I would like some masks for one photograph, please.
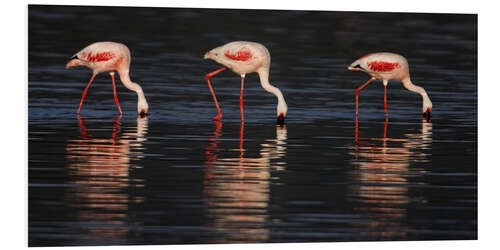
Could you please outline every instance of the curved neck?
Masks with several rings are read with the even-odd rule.
[[[424,112],[428,109],[426,108],[432,108],[432,103],[425,90],[425,89],[419,86],[413,84],[409,77],[402,79],[402,83],[405,88],[413,92],[419,93],[422,96],[423,100],[423,110]]]
[[[284,97],[280,89],[270,84],[269,79],[269,70],[268,68],[264,68],[257,71],[258,74],[260,79],[261,85],[266,91],[271,93],[275,95],[277,97],[278,101],[277,110],[277,114],[280,115],[280,113],[284,113],[284,115],[286,115],[287,109],[287,105],[285,101]]]
[[[121,81],[125,87],[126,87],[130,90],[134,91],[135,92],[142,92],[142,89],[139,84],[136,83],[131,81],[129,74],[129,71],[120,71],[117,73],[119,73]]]
[[[147,107],[148,105],[144,94],[142,89],[140,85],[130,80],[129,71],[127,70],[123,70],[125,71],[118,71],[119,75],[120,75],[120,79],[124,86],[130,90],[131,90],[137,93],[138,97],[138,111],[140,112],[144,107],[145,106],[147,112]]]

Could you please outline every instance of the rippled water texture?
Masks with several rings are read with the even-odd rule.
[[[28,68],[29,124],[29,231],[29,246],[281,242],[313,242],[399,240],[477,239],[477,15],[438,14],[191,9],[47,6],[29,6],[29,64]],[[212,122],[216,109],[203,76],[221,66],[202,57],[210,49],[233,40],[247,40],[262,42],[272,54],[270,81],[284,92],[289,109],[285,127],[276,126],[276,98],[262,89],[255,74],[247,74],[245,89],[245,123],[240,122],[239,99],[240,77],[227,70],[213,77],[212,82],[224,115],[222,122]],[[67,70],[63,67],[71,56],[91,42],[108,40],[125,43],[132,52],[131,78],[141,84],[148,100],[151,114],[145,118],[136,118],[137,95],[118,83],[117,91],[124,114],[118,117],[109,74],[99,74],[90,89],[79,117],[76,113],[81,94],[92,73],[84,68]],[[393,51],[408,57],[413,82],[426,89],[434,105],[431,122],[422,120],[420,95],[405,90],[399,82],[390,82],[388,88],[389,118],[385,120],[383,104],[383,85],[377,80],[361,92],[359,124],[355,124],[355,90],[370,77],[364,73],[347,71],[348,64],[366,53],[376,51]]]

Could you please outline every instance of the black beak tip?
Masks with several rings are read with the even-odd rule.
[[[147,115],[147,113],[145,112],[140,112],[139,114],[140,118],[145,118]]]
[[[430,110],[427,110],[427,111],[423,113],[423,117],[428,121],[430,121],[431,117],[431,113]]]
[[[282,114],[280,114],[277,118],[277,124],[280,125],[284,125],[285,121],[285,116]]]

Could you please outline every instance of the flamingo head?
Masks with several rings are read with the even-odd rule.
[[[348,70],[355,71],[363,71],[363,70],[360,60],[357,60],[354,62],[349,66],[348,65]]]
[[[217,47],[205,53],[204,58],[205,59],[210,59],[216,61],[216,62],[221,63],[223,58],[224,53],[223,53],[221,48],[219,47]]]
[[[284,125],[285,117],[286,116],[282,113],[280,113],[277,118],[277,124],[280,125]]]
[[[278,103],[277,112],[277,124],[279,125],[283,125],[285,121],[285,119],[287,112],[287,108],[288,110],[286,103],[283,101]]]
[[[145,99],[140,98],[138,102],[138,115],[141,117],[145,117],[147,115],[149,106]]]
[[[77,55],[74,55],[67,63],[65,67],[67,69],[68,69],[83,65],[84,63],[84,61],[80,60]]]
[[[211,52],[213,51],[209,51],[205,53],[204,58],[205,59],[213,59],[214,53]]]
[[[425,119],[429,121],[431,117],[432,103],[430,100],[431,99],[426,98],[425,100],[424,98],[423,111],[423,115]]]

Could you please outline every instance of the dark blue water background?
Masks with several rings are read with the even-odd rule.
[[[29,246],[281,242],[315,242],[393,240],[477,239],[477,15],[394,13],[191,9],[46,6],[30,6],[28,12],[29,179],[28,238]],[[270,81],[283,91],[289,107],[286,127],[275,126],[276,98],[262,89],[255,74],[247,74],[245,93],[245,124],[240,124],[239,97],[240,77],[226,70],[211,79],[225,116],[220,124],[212,122],[216,110],[204,79],[205,74],[220,67],[214,62],[201,59],[209,49],[233,40],[247,40],[262,42],[272,54]],[[80,118],[76,113],[82,91],[92,73],[84,68],[66,70],[64,66],[70,56],[94,41],[115,41],[125,43],[132,52],[131,78],[142,85],[150,106],[150,116],[142,119],[136,116],[136,95],[119,83],[117,89],[124,115],[119,118],[113,99],[111,80],[108,74],[99,74],[89,91]],[[389,82],[389,119],[385,121],[383,106],[383,85],[377,80],[361,92],[358,137],[355,141],[354,90],[370,77],[360,72],[347,71],[347,66],[362,55],[376,51],[393,51],[408,57],[413,81],[426,89],[434,105],[432,120],[428,123],[421,118],[421,96],[405,90],[399,82]]]

